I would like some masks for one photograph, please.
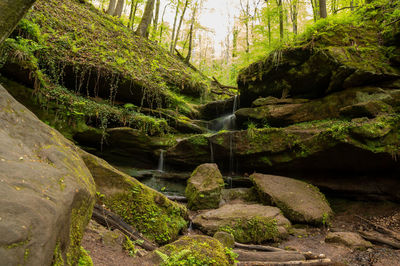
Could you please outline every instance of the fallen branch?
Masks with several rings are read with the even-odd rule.
[[[239,255],[238,258],[239,261],[248,261],[246,262],[253,261],[274,262],[278,262],[299,261],[306,261],[306,260],[305,256],[298,252],[289,252],[283,251],[267,252],[247,251],[236,249],[234,249],[234,252]]]
[[[275,262],[255,261],[244,261],[237,263],[237,266],[258,266],[262,265],[275,266],[294,265],[308,265],[306,266],[318,265],[322,266],[329,265],[334,265],[330,259],[319,259],[317,260],[297,261],[279,262]]]
[[[379,232],[385,234],[387,234],[393,238],[399,241],[400,241],[400,234],[396,232],[385,227],[375,223],[367,219],[357,215],[354,216],[356,217],[367,223],[372,226]]]
[[[222,95],[235,96],[236,94],[232,92],[228,91],[223,91],[211,90],[211,93],[218,95]]]
[[[281,252],[285,251],[285,250],[278,248],[273,247],[271,246],[257,245],[253,245],[243,244],[235,242],[235,248],[243,249],[248,250],[264,251],[269,252],[275,252],[279,251]]]
[[[400,18],[397,19],[389,23],[384,25],[384,27],[388,26],[400,21]]]
[[[169,200],[173,201],[182,202],[187,202],[187,198],[183,196],[166,196]]]
[[[359,231],[360,235],[365,239],[376,243],[384,244],[396,249],[400,249],[400,242],[397,242],[383,236],[382,234],[369,232],[365,231]]]
[[[232,89],[237,90],[238,88],[233,86],[223,85],[213,76],[212,78],[213,80],[217,85],[219,87],[222,89]]]
[[[117,215],[105,209],[97,203],[94,207],[92,215],[92,219],[98,223],[110,229],[118,229],[132,240],[138,242],[135,244],[141,247],[148,251],[154,251],[158,246],[147,239],[138,232],[132,227],[126,223]]]

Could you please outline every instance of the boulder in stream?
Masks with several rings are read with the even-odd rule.
[[[135,179],[119,171],[100,158],[81,150],[80,154],[82,158],[91,172],[95,181],[98,193],[98,198],[99,202],[104,204],[113,212],[120,216],[126,222],[131,225],[149,239],[161,244],[169,243],[177,238],[179,233],[187,224],[187,212],[184,206],[169,200],[162,194],[144,185]]]
[[[55,130],[43,123],[26,108],[13,99],[4,88],[0,85],[0,233],[0,256],[2,265],[57,265],[77,265],[80,257],[83,255],[80,244],[84,230],[91,217],[94,202],[95,188],[92,176],[79,156],[76,147]]]
[[[192,210],[209,209],[218,208],[221,198],[221,193],[224,183],[222,176],[216,164],[202,164],[196,168],[187,182],[187,187],[185,193],[188,200],[188,208]]]
[[[312,185],[302,181],[286,177],[260,174],[253,174],[251,177],[262,201],[267,204],[272,204],[280,208],[286,217],[293,222],[314,224],[318,225],[328,223],[333,213],[324,195],[317,188]]]
[[[196,216],[193,220],[193,224],[203,232],[209,235],[213,235],[219,231],[225,231],[233,234],[235,240],[241,243],[261,243],[267,241],[275,241],[286,238],[291,224],[288,219],[286,219],[278,208],[269,206],[265,206],[258,204],[227,204],[218,209],[205,211]]]

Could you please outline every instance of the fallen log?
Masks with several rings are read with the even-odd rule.
[[[168,199],[172,201],[183,202],[187,202],[187,198],[183,196],[167,196]]]
[[[92,219],[98,223],[110,229],[118,229],[124,234],[132,240],[136,241],[136,245],[137,245],[148,251],[152,251],[157,249],[157,245],[148,240],[132,227],[128,224],[123,221],[119,216],[105,209],[101,205],[95,204],[92,215]]]
[[[357,215],[354,216],[374,227],[377,231],[381,233],[390,235],[393,238],[399,241],[400,241],[400,234],[396,232],[385,227],[375,223],[367,219]]]
[[[306,260],[305,256],[298,252],[292,252],[280,251],[268,252],[246,251],[244,250],[234,249],[234,253],[238,254],[238,258],[236,258],[240,261],[259,261],[278,262],[299,261],[304,261]]]
[[[365,239],[376,243],[384,244],[396,249],[400,249],[400,242],[390,239],[381,234],[377,232],[375,232],[359,231],[360,235]]]
[[[261,266],[265,265],[272,266],[284,266],[289,265],[287,266],[294,265],[308,265],[306,266],[318,265],[322,266],[329,265],[334,265],[330,259],[319,259],[317,260],[297,261],[278,262],[274,262],[254,261],[245,261],[239,262],[238,261],[237,266]]]
[[[249,250],[263,251],[270,252],[285,251],[285,250],[278,248],[276,248],[271,246],[257,245],[253,245],[243,244],[235,242],[235,248]]]

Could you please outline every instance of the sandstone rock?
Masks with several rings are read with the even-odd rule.
[[[234,258],[226,252],[223,245],[216,239],[208,236],[198,235],[194,235],[190,236],[185,236],[174,242],[158,249],[150,253],[141,260],[138,260],[137,265],[162,265],[162,263],[167,263],[170,265],[179,265],[183,262],[186,262],[185,266],[190,264],[189,259],[190,258],[196,262],[196,265],[219,265],[223,266],[234,265]]]
[[[358,233],[350,232],[329,232],[325,238],[325,242],[330,243],[335,243],[342,244],[353,249],[356,249],[365,250],[374,246],[370,242],[363,239]]]
[[[58,263],[76,265],[81,255],[81,249],[80,244],[83,232],[90,218],[94,202],[95,187],[92,176],[79,156],[76,147],[58,132],[41,122],[26,108],[17,102],[0,85],[0,217],[0,251],[1,265],[49,265],[53,263]]]
[[[225,114],[229,114],[232,113],[234,102],[234,97],[233,97],[226,100],[216,101],[205,104],[199,107],[199,110],[201,119],[208,120],[212,120],[217,118]]]
[[[221,197],[221,191],[224,185],[224,182],[221,174],[216,164],[203,164],[196,168],[187,182],[188,183],[185,194],[188,199],[188,208],[192,210],[209,209],[218,208]]]
[[[282,215],[280,210],[275,207],[265,206],[258,204],[227,204],[218,209],[202,212],[193,219],[193,224],[206,234],[212,235],[219,231],[223,230],[232,233],[236,241],[243,243],[261,243],[267,241],[273,241],[288,237],[288,229],[290,226],[290,222]]]
[[[235,240],[232,234],[226,232],[220,231],[214,234],[213,238],[217,239],[223,246],[229,248],[233,249],[235,245]]]
[[[386,104],[381,101],[372,101],[368,102],[364,102],[356,104],[341,108],[339,113],[343,116],[352,118],[363,117],[373,118],[378,116],[379,114],[386,113],[392,113],[393,111],[392,107],[390,105]]]
[[[130,224],[149,239],[161,244],[167,243],[176,239],[179,233],[187,224],[186,220],[187,216],[186,209],[181,205],[168,200],[164,195],[144,185],[135,179],[121,172],[114,168],[105,161],[95,156],[81,150],[80,155],[93,175],[99,195],[99,201],[107,206],[110,210],[114,212],[124,219],[124,221]]]
[[[329,222],[329,220],[333,213],[324,195],[315,187],[302,181],[296,180],[291,178],[278,176],[258,174],[253,174],[251,177],[262,201],[267,204],[273,204],[280,208],[286,217],[293,222],[316,224],[325,224]]]

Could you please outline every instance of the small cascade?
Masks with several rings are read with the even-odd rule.
[[[235,112],[237,111],[238,105],[238,95],[234,96],[234,100],[233,105],[232,112],[231,114],[227,114],[223,116],[212,121],[212,124],[211,129],[215,131],[226,130],[234,130],[236,127],[236,119]]]
[[[233,184],[232,178],[233,177],[229,176],[227,178],[228,188],[231,189],[232,189],[232,185],[233,187],[232,182]]]
[[[158,162],[158,166],[157,170],[161,172],[165,171],[164,170],[164,160],[165,150],[161,150],[160,153],[159,161]]]
[[[213,163],[214,163],[214,152],[213,145],[211,141],[209,141],[210,147],[210,162]]]
[[[188,235],[190,235],[193,231],[193,224],[191,220],[189,222],[188,231]]]

